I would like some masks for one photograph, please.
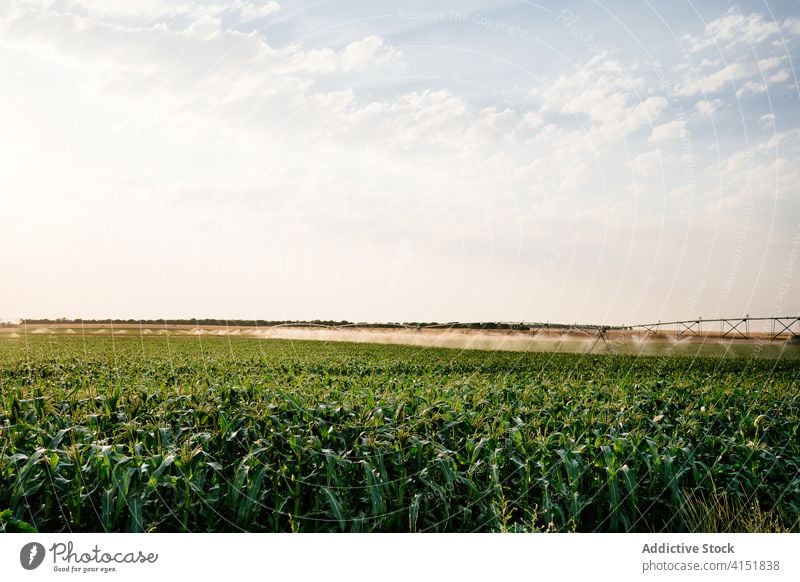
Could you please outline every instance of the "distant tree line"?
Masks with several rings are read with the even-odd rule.
[[[253,320],[235,319],[231,320],[206,318],[200,319],[79,319],[57,318],[59,319],[22,319],[19,325],[79,325],[83,324],[96,325],[119,325],[168,326],[185,325],[208,326],[249,327],[271,327],[283,325],[307,325],[332,327],[393,328],[401,329],[410,328],[420,329],[424,328],[531,331],[542,328],[549,329],[568,329],[575,326],[584,329],[620,329],[615,327],[589,324],[530,323],[484,322],[373,322],[352,322],[345,320]]]
[[[82,324],[97,325],[143,325],[147,326],[164,325],[194,325],[199,326],[264,327],[280,325],[299,325],[306,324],[331,326],[356,325],[347,321],[323,320],[310,320],[306,321],[296,320],[251,320],[233,319],[229,320],[208,318],[200,319],[77,319],[62,318],[53,319],[20,319],[20,325],[78,325]]]

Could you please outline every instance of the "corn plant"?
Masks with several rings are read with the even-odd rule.
[[[397,346],[245,339],[134,337],[55,337],[0,340],[0,531],[175,531],[440,532],[465,531],[653,531],[736,530],[800,531],[800,368],[796,359],[771,360],[463,351]],[[739,512],[752,512],[752,518],[732,519]]]

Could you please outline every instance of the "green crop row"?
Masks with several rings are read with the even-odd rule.
[[[88,531],[800,531],[800,368],[796,361],[459,351],[397,346],[214,338],[51,338],[0,340],[0,530]]]

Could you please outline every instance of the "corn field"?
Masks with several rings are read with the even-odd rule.
[[[87,532],[255,531],[259,532],[684,531],[800,531],[800,367],[798,361],[463,351],[398,346],[219,338],[95,337],[72,336],[0,340],[0,531]]]

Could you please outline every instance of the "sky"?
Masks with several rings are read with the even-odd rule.
[[[358,321],[536,321],[628,324],[695,318],[800,314],[800,5],[796,2],[469,1],[443,2],[241,0],[200,2],[160,0],[0,0],[0,319],[49,317],[328,319]]]

